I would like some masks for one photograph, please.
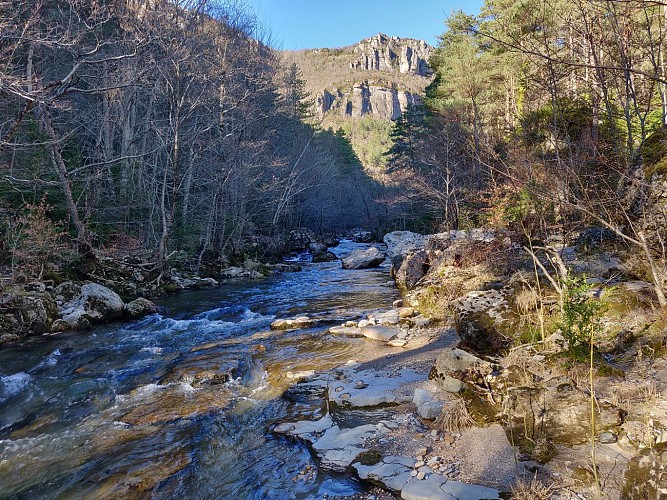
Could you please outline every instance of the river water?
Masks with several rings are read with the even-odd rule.
[[[133,323],[107,325],[88,332],[32,340],[0,350],[0,498],[108,498],[313,499],[354,494],[363,488],[354,478],[318,471],[306,447],[269,433],[270,424],[282,418],[326,411],[314,404],[287,398],[284,393],[296,371],[331,368],[372,350],[377,356],[394,349],[363,339],[337,337],[327,333],[327,327],[359,316],[362,312],[385,307],[398,296],[396,290],[386,284],[390,277],[386,266],[376,270],[342,270],[339,262],[315,264],[304,263],[302,271],[254,281],[231,281],[213,290],[183,292],[162,301],[163,312]],[[268,332],[272,319],[306,314],[320,320],[314,328],[290,332]],[[344,241],[336,250],[340,255],[357,245]]]

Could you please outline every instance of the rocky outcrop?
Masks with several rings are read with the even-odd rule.
[[[0,303],[0,344],[17,340],[23,335],[31,333],[41,334],[50,332],[54,323],[57,319],[57,311],[56,304],[50,294],[42,290],[31,291],[24,288],[17,292],[7,300]]]
[[[475,385],[484,385],[484,379],[493,372],[493,368],[491,364],[467,352],[457,348],[451,348],[443,351],[437,358],[429,374],[429,378],[434,381],[439,388],[447,392],[456,393],[460,392],[466,388],[466,383],[471,383]]]
[[[80,329],[88,327],[92,324],[112,321],[121,317],[126,306],[119,295],[103,285],[88,282],[80,286],[70,283],[63,284],[56,293],[56,295],[73,297],[58,304],[59,313],[65,323],[74,329]]]
[[[416,94],[409,91],[392,88],[366,80],[345,89],[325,90],[316,97],[316,107],[318,114],[322,116],[329,112],[333,112],[343,116],[355,118],[371,116],[385,120],[398,120],[408,108],[420,104],[422,99]]]
[[[364,269],[378,267],[385,260],[386,256],[375,247],[370,247],[366,249],[357,249],[353,251],[347,256],[342,259],[342,265],[343,269]]]
[[[371,71],[398,72],[402,74],[412,74],[422,76],[428,76],[431,72],[427,62],[434,49],[424,41],[409,38],[391,37],[380,33],[358,43],[354,48],[355,59],[349,64],[352,69]]]

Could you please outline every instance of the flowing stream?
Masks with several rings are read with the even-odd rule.
[[[231,281],[213,290],[181,292],[160,302],[165,311],[137,322],[96,327],[93,331],[32,340],[0,350],[0,498],[156,498],[311,499],[352,494],[364,488],[354,478],[317,471],[309,451],[303,446],[271,434],[268,427],[277,420],[304,412],[316,413],[324,410],[306,401],[291,401],[283,395],[294,374],[301,371],[328,369],[371,350],[380,355],[393,349],[364,339],[339,337],[327,334],[327,327],[358,316],[364,311],[386,307],[398,296],[394,288],[386,285],[389,278],[387,267],[374,270],[342,270],[339,262],[315,264],[304,263],[302,271],[254,281]],[[288,332],[268,332],[273,318],[306,315],[320,320],[314,328]],[[336,250],[340,255],[358,245],[345,241]]]

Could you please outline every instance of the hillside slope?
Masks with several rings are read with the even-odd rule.
[[[313,114],[324,128],[343,129],[351,141],[355,151],[368,171],[376,177],[381,176],[385,163],[384,154],[392,144],[389,135],[391,128],[391,121],[399,119],[408,108],[421,103],[421,97],[431,80],[431,71],[427,62],[434,49],[422,40],[392,37],[379,33],[352,46],[337,48],[325,48],[283,52],[282,57],[286,65],[297,64],[306,83],[305,90],[311,98]]]

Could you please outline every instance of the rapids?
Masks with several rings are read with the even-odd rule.
[[[268,427],[276,420],[304,412],[317,413],[324,410],[308,401],[290,401],[282,395],[299,371],[329,369],[369,350],[391,352],[391,348],[364,339],[337,337],[327,333],[328,326],[358,317],[362,312],[386,307],[398,296],[395,288],[387,285],[389,277],[387,266],[374,270],[342,270],[339,262],[313,264],[305,261],[302,271],[253,281],[232,280],[213,290],[183,292],[161,301],[162,313],[131,323],[109,325],[86,332],[32,339],[0,350],[0,498],[157,498],[312,499],[356,493],[364,488],[354,478],[318,472],[307,448],[271,434]],[[288,332],[269,332],[272,319],[306,315],[318,320],[314,328]],[[340,255],[356,246],[344,241],[335,251]]]

